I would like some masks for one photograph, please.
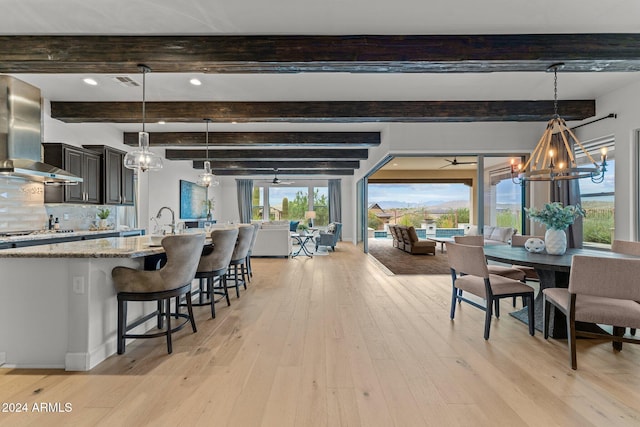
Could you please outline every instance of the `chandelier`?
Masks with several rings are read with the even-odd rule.
[[[137,169],[143,172],[150,170],[155,170],[162,169],[163,165],[162,158],[149,150],[149,133],[145,131],[145,122],[146,90],[146,83],[145,75],[152,70],[145,65],[140,64],[138,67],[142,73],[142,132],[138,132],[138,139],[139,145],[138,149],[127,153],[124,158],[124,167],[131,169]]]
[[[565,63],[557,63],[550,66],[547,71],[554,71],[554,115],[549,121],[543,134],[528,160],[523,164],[511,159],[511,173],[512,181],[517,184],[524,184],[528,181],[556,181],[589,178],[595,183],[603,183],[607,164],[607,150],[605,146],[601,150],[601,161],[599,165],[578,139],[572,130],[568,128],[564,119],[559,116],[558,111],[557,80],[557,71],[563,67]],[[578,166],[576,162],[576,154],[573,147],[579,148],[592,166]]]
[[[206,125],[205,141],[206,145],[206,159],[204,163],[204,172],[198,176],[197,184],[204,187],[216,186],[219,185],[219,181],[216,178],[211,169],[211,164],[209,160],[208,153],[209,129],[209,124],[211,121],[211,119],[207,118],[205,119]]]

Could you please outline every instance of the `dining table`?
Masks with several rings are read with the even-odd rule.
[[[524,247],[505,245],[488,245],[483,248],[487,260],[506,264],[533,267],[538,275],[540,290],[534,300],[536,329],[543,331],[543,289],[554,287],[560,287],[567,288],[569,284],[572,258],[577,255],[616,259],[623,258],[640,258],[636,256],[619,253],[604,249],[578,248],[568,248],[563,255],[552,255],[545,252],[537,253],[527,251]],[[566,317],[554,307],[550,317],[550,328],[549,335],[554,338],[566,338],[567,334],[566,323]],[[526,323],[528,322],[527,311],[525,307],[521,310],[511,313],[512,316]],[[595,325],[582,322],[576,322],[576,329],[591,331],[599,327]]]

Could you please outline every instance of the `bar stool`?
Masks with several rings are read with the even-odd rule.
[[[191,323],[193,333],[197,332],[191,304],[191,283],[194,278],[205,238],[203,234],[179,235],[165,237],[161,243],[167,254],[167,263],[159,270],[147,271],[134,269],[126,267],[115,267],[112,271],[112,277],[117,293],[118,307],[117,354],[125,353],[126,338],[152,338],[166,335],[168,353],[172,353],[172,333],[182,329],[187,322]],[[127,325],[127,305],[128,301],[157,301],[157,310]],[[141,334],[127,334],[128,331],[156,316],[160,332]],[[176,313],[171,313],[171,298],[186,295],[188,314],[179,313],[179,305],[175,306]],[[172,328],[171,324],[171,317],[186,319],[182,323]],[[163,317],[167,322],[166,329],[163,328]]]
[[[239,287],[242,285],[246,291],[247,274],[246,261],[248,252],[250,248],[251,242],[253,235],[256,230],[253,225],[247,224],[240,224],[238,228],[238,240],[232,256],[227,273],[227,286],[229,286],[229,280],[233,280],[233,285],[236,289],[236,295],[238,299],[240,296]]]
[[[212,245],[205,247],[200,258],[195,276],[199,281],[199,302],[192,304],[199,306],[211,304],[211,312],[212,318],[215,318],[215,303],[222,298],[215,299],[215,295],[226,297],[227,307],[230,303],[227,288],[226,275],[238,238],[238,228],[229,228],[227,229],[214,229],[211,233],[211,239]],[[209,302],[203,302],[203,296],[208,296]],[[216,279],[219,285],[215,287]]]
[[[251,242],[249,251],[246,258],[246,263],[248,272],[249,282],[250,282],[253,276],[251,263],[251,259],[252,251],[255,245],[257,239],[258,231],[260,225],[256,223],[255,223],[253,224],[252,224],[254,228],[254,234],[253,234]]]

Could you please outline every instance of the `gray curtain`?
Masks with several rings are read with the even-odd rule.
[[[551,202],[561,202],[563,206],[570,205],[577,205],[581,203],[579,180],[574,179],[570,180],[552,181],[550,190]],[[583,244],[583,224],[582,217],[578,217],[575,221],[573,225],[569,226],[566,231],[567,237],[567,248],[582,248]],[[569,164],[569,159],[565,147],[557,134],[552,136],[552,146],[555,146],[555,151],[558,155],[557,162],[563,162],[565,166]]]
[[[342,223],[341,190],[341,179],[329,179],[328,182],[329,216],[329,222],[337,222]],[[338,237],[341,239],[341,236]]]
[[[252,218],[252,200],[253,184],[253,180],[249,179],[237,179],[237,196],[238,204],[239,218],[242,223],[250,223]]]

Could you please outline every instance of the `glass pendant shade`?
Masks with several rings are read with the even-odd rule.
[[[204,161],[204,172],[198,176],[197,184],[206,187],[215,186],[219,185],[219,182],[211,170],[211,166],[210,161]]]
[[[157,170],[163,168],[163,162],[161,157],[149,150],[149,133],[145,131],[146,101],[146,81],[145,77],[147,72],[150,72],[150,68],[144,65],[138,65],[143,74],[142,90],[143,94],[142,105],[142,131],[138,133],[139,138],[138,139],[139,145],[137,150],[127,153],[124,158],[124,167],[131,169],[137,169],[143,172],[150,170]]]
[[[149,134],[146,132],[139,132],[139,149],[128,153],[124,156],[124,166],[130,169],[138,169],[144,172],[148,170],[157,170],[163,168],[163,162],[161,157],[149,150]]]
[[[204,163],[204,172],[199,175],[198,176],[197,184],[204,187],[216,186],[220,184],[219,183],[212,171],[210,162],[208,159],[208,136],[209,132],[208,127],[210,119],[205,119],[206,125],[206,132],[205,136],[206,146],[206,157],[207,159]]]

